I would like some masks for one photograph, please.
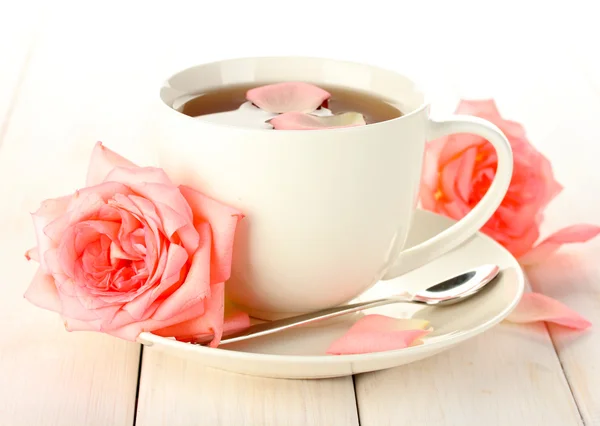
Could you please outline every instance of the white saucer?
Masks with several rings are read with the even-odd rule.
[[[524,289],[524,278],[518,262],[503,248],[487,236],[479,234],[459,248],[424,267],[391,281],[380,282],[358,299],[376,298],[394,292],[409,289],[420,289],[483,263],[496,263],[502,268],[501,276],[478,295],[462,303],[438,308],[420,305],[398,304],[372,309],[366,313],[378,313],[394,317],[427,319],[433,328],[432,332],[424,338],[422,344],[404,349],[370,354],[336,356],[324,354],[330,343],[343,334],[358,317],[352,316],[326,324],[292,330],[237,343],[225,345],[221,348],[210,348],[181,342],[156,336],[150,333],[142,333],[138,340],[152,349],[163,351],[201,363],[206,366],[238,373],[258,376],[293,379],[310,379],[342,376],[384,369],[410,363],[436,354],[485,331],[501,321],[509,314],[519,301]],[[429,212],[418,210],[409,240],[409,246],[421,241],[451,225],[451,220]]]

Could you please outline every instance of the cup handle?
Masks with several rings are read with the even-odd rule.
[[[471,116],[453,115],[447,119],[438,121],[429,119],[428,124],[429,130],[428,135],[430,139],[436,139],[450,134],[461,133],[471,133],[482,137],[492,144],[497,154],[497,167],[495,177],[488,191],[476,206],[461,220],[437,235],[417,245],[402,251],[382,278],[384,280],[392,279],[421,266],[457,247],[471,237],[489,220],[501,203],[508,189],[512,177],[513,163],[512,149],[508,140],[500,130],[493,124],[480,118]]]

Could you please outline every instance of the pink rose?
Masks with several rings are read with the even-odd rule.
[[[514,155],[514,168],[513,177],[507,193],[499,208],[481,231],[493,238],[524,263],[533,263],[548,255],[565,243],[586,241],[600,233],[600,227],[589,225],[575,225],[557,232],[532,249],[540,235],[539,228],[543,218],[543,211],[551,200],[562,190],[562,186],[555,180],[550,162],[529,143],[523,127],[519,123],[502,119],[493,100],[473,101],[462,100],[455,113],[478,116],[490,121],[500,128],[510,141]],[[420,197],[424,208],[458,220],[465,216],[481,199],[487,191],[495,175],[497,160],[496,154],[491,144],[479,136],[468,134],[455,134],[431,142],[427,145]]]
[[[67,330],[95,330],[133,341],[140,332],[149,331],[159,335],[185,340],[202,335],[214,335],[211,345],[217,345],[225,329],[236,329],[248,326],[248,318],[244,313],[224,320],[224,283],[230,276],[233,239],[237,223],[244,216],[240,212],[214,200],[187,186],[175,186],[161,169],[137,166],[98,143],[93,150],[86,187],[68,196],[44,201],[33,217],[38,246],[28,252],[28,257],[40,261],[40,266],[25,295],[30,302],[40,307],[57,312],[62,316]]]

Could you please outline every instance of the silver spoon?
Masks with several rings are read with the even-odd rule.
[[[436,284],[414,294],[406,293],[369,301],[336,307],[301,315],[255,325],[236,333],[230,334],[221,340],[220,345],[228,344],[275,333],[292,328],[372,308],[395,303],[419,303],[431,305],[448,305],[462,301],[478,292],[498,275],[500,270],[497,265],[487,264],[463,273]]]

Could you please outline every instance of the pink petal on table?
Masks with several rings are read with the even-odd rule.
[[[86,181],[86,186],[90,186],[99,184],[103,181],[110,171],[116,167],[137,167],[135,164],[113,151],[103,146],[102,142],[97,142],[92,152]]]
[[[573,243],[581,243],[586,242],[600,234],[600,227],[588,224],[577,224],[562,229],[552,234],[518,259],[522,265],[529,265],[543,261],[564,244]]]
[[[338,128],[351,127],[365,125],[366,123],[362,114],[354,112],[349,112],[331,116],[317,116],[296,112],[289,112],[277,116],[267,122],[277,130],[319,130],[333,128]]]
[[[263,110],[274,113],[299,112],[311,112],[317,109],[326,100],[331,96],[330,93],[312,84],[301,82],[283,82],[259,87],[249,90],[245,98]]]
[[[429,325],[428,321],[423,320],[405,319],[400,319],[379,315],[368,315],[358,320],[341,338],[333,342],[326,353],[336,355],[355,354],[360,354],[393,350],[405,348],[409,346],[416,340],[428,334],[430,330],[423,330]]]
[[[542,294],[538,293],[526,293],[513,311],[505,320],[515,323],[526,323],[542,321],[553,323],[578,330],[584,330],[591,326],[590,322],[560,302]]]

